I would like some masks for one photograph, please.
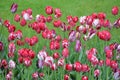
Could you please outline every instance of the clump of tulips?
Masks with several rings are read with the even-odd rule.
[[[45,9],[46,16],[42,14],[38,14],[34,17],[32,14],[33,12],[31,8],[26,9],[22,11],[21,10],[21,15],[16,13],[18,5],[15,3],[13,3],[10,9],[13,14],[15,14],[14,16],[14,20],[15,22],[20,24],[21,27],[26,28],[28,25],[28,29],[32,29],[37,34],[28,38],[25,34],[23,34],[24,30],[17,30],[16,26],[6,19],[7,20],[2,21],[2,19],[0,19],[0,23],[6,28],[7,28],[9,34],[8,37],[8,56],[0,60],[0,69],[3,70],[3,74],[5,75],[6,80],[11,80],[15,78],[12,78],[16,76],[21,78],[23,76],[20,74],[26,75],[25,72],[27,68],[29,72],[30,67],[34,68],[32,72],[26,74],[31,76],[30,79],[37,80],[40,78],[45,80],[47,79],[44,77],[50,76],[55,77],[56,80],[60,80],[58,76],[55,75],[63,75],[61,76],[61,80],[79,80],[77,79],[86,80],[91,80],[95,79],[97,80],[101,79],[103,80],[102,75],[106,74],[106,76],[104,80],[108,80],[111,78],[110,75],[111,74],[112,78],[116,80],[120,79],[120,69],[119,65],[120,53],[120,44],[118,43],[111,43],[109,46],[105,45],[105,47],[102,54],[105,58],[100,57],[100,52],[97,48],[93,47],[86,49],[87,44],[83,44],[96,36],[99,39],[105,42],[110,41],[112,36],[110,32],[112,32],[110,30],[115,27],[115,28],[119,28],[120,26],[120,19],[118,19],[113,23],[111,23],[109,19],[107,19],[106,15],[104,12],[94,13],[90,15],[85,16],[81,16],[81,17],[69,15],[66,17],[66,21],[63,21],[59,18],[62,17],[62,10],[58,8],[54,8],[51,6],[46,6]],[[112,15],[117,15],[119,12],[119,8],[116,6],[114,6],[111,11]],[[42,43],[42,39],[46,41],[46,43],[50,43],[48,45],[46,44],[44,48],[41,50],[40,49],[42,47],[40,44],[37,48],[36,46],[38,43]],[[0,43],[0,52],[5,51],[4,46],[4,45],[1,40]],[[60,29],[63,33],[64,31],[64,36],[56,31],[56,29]],[[54,29],[49,29],[48,25],[46,24],[52,24],[53,28]],[[104,72],[103,68],[105,69],[109,69],[109,73]],[[14,69],[18,69],[20,73],[15,72]],[[34,48],[35,48],[39,49],[39,52],[35,51]],[[39,39],[39,35],[42,35],[41,39]],[[23,78],[26,79],[27,75]],[[55,78],[49,78],[52,80]],[[84,59],[82,61],[82,58],[86,58]],[[23,67],[26,66],[26,68]],[[105,29],[107,30],[102,30]],[[4,72],[7,71],[6,73]]]

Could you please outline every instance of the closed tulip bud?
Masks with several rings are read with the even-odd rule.
[[[118,6],[114,6],[112,9],[112,13],[113,15],[117,15],[119,11],[119,10]]]
[[[17,11],[18,5],[19,4],[14,3],[12,4],[10,9],[12,13],[15,13]]]

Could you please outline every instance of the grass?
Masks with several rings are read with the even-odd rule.
[[[49,5],[53,7],[54,8],[60,8],[62,12],[62,15],[61,20],[65,21],[66,20],[66,16],[69,15],[77,16],[79,17],[85,15],[89,15],[95,12],[97,13],[100,12],[105,12],[107,16],[107,20],[108,19],[112,22],[114,22],[120,16],[120,12],[117,16],[113,16],[111,13],[111,8],[114,6],[119,6],[120,4],[119,0],[56,0],[58,1],[54,0],[1,0],[0,3],[0,17],[4,20],[8,19],[13,24],[15,24],[16,28],[17,29],[21,29],[23,32],[23,36],[26,37],[32,37],[33,35],[37,35],[39,38],[39,42],[33,47],[32,48],[36,53],[37,54],[43,47],[45,45],[47,46],[49,55],[51,55],[56,51],[50,51],[49,48],[49,41],[47,40],[43,40],[41,36],[41,34],[36,34],[36,32],[26,26],[25,27],[21,27],[19,23],[14,22],[13,17],[16,14],[12,14],[10,11],[10,7],[13,2],[17,3],[18,5],[18,9],[16,13],[20,14],[22,10],[24,10],[28,8],[32,8],[33,12],[33,17],[34,17],[38,14],[42,14],[46,16],[47,16],[45,13],[45,7]],[[101,59],[105,59],[104,50],[103,52],[104,46],[108,45],[113,42],[120,42],[120,38],[119,33],[120,35],[120,29],[114,29],[110,30],[111,34],[112,34],[112,38],[109,42],[105,42],[103,41],[98,39],[96,35],[95,38],[92,39],[87,42],[82,41],[82,43],[87,45],[86,49],[83,48],[81,52],[82,53],[77,54],[75,53],[73,48],[75,43],[70,44],[72,45],[70,49],[70,58],[65,61],[69,63],[73,63],[77,60],[84,64],[87,64],[92,67],[91,65],[86,59],[85,53],[87,49],[89,49],[93,47],[97,48],[99,54],[97,56]],[[28,80],[32,79],[31,74],[37,70],[37,71],[41,72],[41,71],[45,72],[45,76],[46,75],[43,80],[63,80],[63,76],[65,73],[69,73],[69,72],[63,70],[63,68],[59,68],[59,70],[50,72],[52,71],[50,69],[45,67],[42,71],[42,69],[37,69],[36,64],[37,57],[33,60],[33,64],[27,69],[25,69],[25,71],[26,75],[21,74],[16,76],[14,76],[22,70],[19,69],[22,69],[22,65],[16,67],[14,75],[13,80],[18,80],[18,77],[21,76],[25,79],[28,75],[29,77],[30,78],[26,80]],[[7,40],[8,34],[7,29],[2,26],[0,26],[0,41],[4,41],[3,42],[5,45],[5,51],[1,52],[0,53],[1,60],[3,58],[7,58],[8,61],[10,59],[6,56],[8,52],[7,46],[8,44]],[[74,75],[76,76],[75,80],[80,80],[81,76],[84,75],[88,75],[89,79],[91,80],[95,80],[94,76],[88,74],[93,74],[94,69],[90,71],[92,72],[86,73],[78,73],[74,71],[72,72],[70,72],[70,75]],[[103,75],[105,74],[104,68],[105,69],[108,71],[111,69],[105,67],[104,65],[102,70],[100,67],[102,73],[101,74],[98,80],[107,80],[108,76],[111,75],[110,71],[107,75]],[[57,34],[61,34],[62,38],[64,35],[64,34],[61,30],[57,29],[55,29],[57,32]],[[50,24],[47,24],[48,28],[51,29],[54,27]],[[6,77],[4,76],[0,76],[0,79],[4,79]],[[65,37],[67,38],[68,33],[65,33]],[[61,49],[57,52],[61,53]],[[23,46],[28,48],[30,47],[28,46]],[[21,78],[19,78],[19,80],[24,80]],[[108,80],[113,80],[112,78]],[[17,54],[17,50],[15,53]],[[30,75],[26,74],[29,73]],[[17,64],[19,63],[17,62],[16,62]],[[2,75],[1,72],[0,75]],[[76,24],[79,25],[81,24]],[[58,77],[61,76],[60,78]],[[18,48],[20,48],[19,46]],[[99,68],[98,66],[97,68]],[[15,59],[16,61],[16,58]]]

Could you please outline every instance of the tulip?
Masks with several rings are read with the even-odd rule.
[[[44,62],[44,60],[38,59],[37,64],[38,69],[39,68],[43,68]]]
[[[53,8],[50,6],[46,6],[45,10],[46,14],[51,15],[53,12]]]
[[[81,16],[79,19],[79,21],[81,25],[85,24],[86,20],[87,17],[85,16]]]
[[[105,19],[106,18],[106,14],[102,12],[98,13],[98,18],[101,19]]]
[[[56,64],[54,62],[51,66],[52,71],[53,70],[56,70],[57,68]]]
[[[58,28],[59,27],[61,26],[62,22],[59,20],[55,20],[53,23],[54,27]]]
[[[18,14],[17,13],[14,17],[14,21],[19,22],[20,20],[20,15]]]
[[[32,10],[33,9],[29,8],[25,11],[30,15],[32,15]]]
[[[69,56],[69,52],[68,48],[64,48],[62,51],[62,56],[66,58]]]
[[[69,41],[67,39],[63,39],[62,42],[62,46],[63,48],[67,48],[69,45]]]
[[[34,72],[32,75],[32,78],[35,80],[39,79],[38,78],[38,72]]]
[[[82,76],[82,79],[80,80],[88,80],[88,77],[86,76]]]
[[[14,69],[16,65],[14,61],[12,60],[10,60],[8,64],[9,68]]]
[[[94,76],[97,77],[100,75],[100,70],[98,69],[97,68],[94,72]]]
[[[85,64],[82,64],[82,72],[89,72],[90,70],[89,66]]]
[[[71,42],[75,41],[76,37],[76,31],[72,30],[69,34],[69,41]]]
[[[60,58],[57,63],[58,66],[63,66],[64,64],[64,58]]]
[[[16,47],[14,43],[12,42],[10,43],[8,48],[9,48],[8,52],[10,53],[14,53],[16,49]]]
[[[45,59],[44,64],[47,66],[51,67],[54,61],[53,57],[49,56],[48,55]]]
[[[73,67],[73,65],[71,64],[66,64],[65,66],[65,70],[70,71],[72,71]]]
[[[107,50],[106,53],[106,57],[108,58],[112,58],[113,57],[113,53],[112,50]]]
[[[29,67],[32,63],[31,59],[29,58],[25,58],[24,57],[23,62],[26,67]]]
[[[65,74],[64,76],[64,80],[70,80],[70,79],[69,75]]]
[[[20,22],[21,27],[22,26],[25,26],[27,23],[25,19],[23,17]]]
[[[52,22],[53,18],[52,20],[52,16],[48,16],[47,18],[47,22],[50,22],[48,23]]]
[[[75,16],[72,18],[73,22],[77,23],[78,22],[78,18],[79,17]]]
[[[109,31],[105,30],[98,32],[97,35],[101,40],[108,41],[111,39],[111,35]]]
[[[19,4],[14,3],[12,4],[10,9],[12,13],[15,13],[17,11],[18,5]]]
[[[1,52],[4,48],[4,46],[2,42],[0,40],[0,50]]]
[[[76,72],[78,72],[82,71],[82,64],[78,61],[77,60],[74,64],[74,68]]]
[[[8,28],[10,25],[10,21],[9,20],[5,20],[3,23],[4,26]]]
[[[110,66],[113,70],[116,70],[118,67],[118,63],[116,61],[112,60],[111,59]]]
[[[58,8],[57,7],[54,11],[55,15],[55,18],[58,18],[62,16],[61,10]]]
[[[10,33],[15,31],[16,27],[13,25],[9,25],[8,28],[8,32]]]
[[[80,40],[76,40],[75,50],[76,52],[80,52],[82,48]]]
[[[119,10],[118,6],[114,6],[112,9],[112,13],[113,15],[117,15],[119,11]]]
[[[54,59],[58,59],[59,57],[59,53],[55,52],[53,55],[53,57]]]

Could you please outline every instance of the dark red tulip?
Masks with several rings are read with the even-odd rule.
[[[88,80],[88,77],[86,76],[82,76],[82,79],[80,80]]]
[[[17,11],[18,5],[17,3],[14,3],[12,4],[10,9],[12,13],[15,13]]]
[[[46,6],[45,10],[46,14],[51,15],[53,12],[53,8],[50,6]]]
[[[65,66],[65,70],[70,71],[72,71],[73,67],[73,65],[71,64],[66,64]]]
[[[69,80],[70,79],[69,75],[65,74],[64,76],[64,80]]]
[[[4,48],[3,44],[0,40],[0,50],[1,52]]]
[[[25,19],[23,17],[20,22],[21,27],[22,26],[25,26],[27,23]]]
[[[111,39],[111,35],[109,31],[105,30],[101,31],[99,31],[97,35],[101,40],[108,41]]]
[[[62,51],[62,56],[66,58],[67,57],[69,56],[69,49],[68,48],[64,48]]]
[[[20,15],[16,14],[14,17],[14,21],[19,22],[20,20]]]
[[[112,13],[113,15],[117,15],[119,11],[119,10],[118,6],[114,6],[112,9]]]

